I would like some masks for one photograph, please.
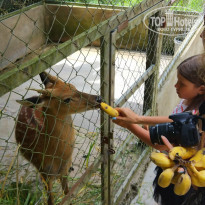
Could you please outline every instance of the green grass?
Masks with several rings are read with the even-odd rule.
[[[101,185],[91,184],[87,183],[89,184],[86,184],[74,198],[73,197],[72,204],[75,205],[93,205],[97,203],[100,204],[101,200]]]
[[[17,187],[16,181],[11,183],[12,184],[6,185],[4,192],[1,194],[0,199],[0,205],[13,205],[17,204],[22,205],[35,205],[35,203],[39,200],[42,195],[41,191],[39,190],[34,190],[33,186],[36,186],[32,184],[34,183],[26,184],[19,183]]]

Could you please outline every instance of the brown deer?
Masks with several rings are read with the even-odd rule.
[[[30,89],[36,91],[41,94],[39,96],[17,101],[18,102],[23,105],[20,110],[16,126],[15,134],[17,143],[20,144],[20,151],[24,157],[36,167],[45,181],[48,194],[48,205],[54,205],[54,198],[52,192],[52,186],[53,182],[56,178],[60,178],[62,188],[65,194],[69,192],[67,180],[68,171],[71,166],[72,156],[75,140],[74,130],[71,115],[72,114],[94,109],[100,108],[100,104],[101,100],[100,96],[92,95],[85,93],[79,92],[73,85],[65,83],[56,77],[53,76],[43,71],[40,75],[42,81],[45,86],[45,89]]]

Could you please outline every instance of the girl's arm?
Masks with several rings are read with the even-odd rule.
[[[119,112],[119,116],[115,118],[117,119],[117,120],[125,123],[142,124],[148,124],[150,125],[169,122],[173,122],[172,121],[168,116],[140,116],[138,115],[128,108],[114,108]]]
[[[138,116],[138,119],[136,124],[144,124],[153,125],[162,123],[173,122],[170,118],[169,120],[169,117],[165,116]]]
[[[140,139],[146,144],[152,147],[161,151],[168,150],[167,146],[164,145],[152,144],[150,137],[149,131],[148,131],[136,124],[129,124],[128,126],[127,124],[127,129],[129,130]]]

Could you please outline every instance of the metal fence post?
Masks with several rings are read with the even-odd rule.
[[[112,195],[111,180],[111,169],[110,171],[111,163],[111,156],[114,152],[113,147],[113,124],[110,118],[107,114],[103,113],[101,115],[101,125],[102,123],[101,132],[101,153],[103,157],[102,158],[103,160],[101,166],[102,174],[101,172],[102,190],[102,204],[106,205],[111,204],[112,204],[112,199],[113,199]],[[105,102],[113,106],[114,102],[114,83],[115,63],[115,46],[113,46],[112,40],[114,36],[112,32],[102,38],[101,39],[101,94],[104,98]]]
[[[108,123],[109,119],[107,115],[103,112],[101,112],[101,152],[102,156],[101,169],[101,184],[102,188],[101,191],[102,203],[103,205],[108,204],[109,193],[108,190],[109,185],[108,182],[108,154],[107,156],[108,150],[108,144],[105,143],[106,139],[108,140],[108,136],[106,137],[108,133]],[[100,64],[101,68],[100,70],[101,86],[101,97],[102,95],[104,99],[106,102],[109,98],[108,86],[109,82],[109,74],[108,70],[109,66],[109,60],[108,62],[109,56],[109,45],[108,41],[109,37],[107,36],[103,36],[105,37],[101,37],[101,47],[100,45],[101,52],[101,56],[100,54],[101,60]]]
[[[110,88],[110,95],[109,97],[110,99],[109,103],[113,108],[115,99],[114,101],[115,79],[115,62],[116,44],[116,35],[117,31],[116,29],[110,33],[110,66],[109,64],[110,76],[109,82]],[[110,165],[110,179],[109,177],[110,183],[110,191],[111,189],[110,196],[110,204],[112,205],[114,200],[113,185],[112,180],[113,182],[113,178],[112,176],[113,170],[111,170],[111,167],[113,167],[113,155],[115,152],[113,148],[114,140],[113,135],[114,129],[114,125],[110,118],[109,136],[110,143],[109,144]]]
[[[149,24],[148,37],[147,52],[146,50],[147,55],[146,64],[146,70],[150,68],[153,64],[156,64],[157,59],[156,50],[157,52],[158,34],[157,32],[153,32],[153,30],[156,31],[156,29],[157,29],[155,24],[153,24],[152,19],[154,18],[150,18],[149,20]],[[144,114],[148,111],[146,110],[152,109],[152,107],[154,99],[154,90],[156,86],[157,78],[156,72],[155,72],[146,80],[145,84],[144,95],[144,99],[143,114]],[[152,16],[152,17],[157,18],[155,17],[159,16],[159,11]]]
[[[157,115],[158,113],[157,109],[157,105],[156,101],[157,101],[158,88],[159,76],[160,62],[162,49],[163,35],[164,34],[159,34],[158,37],[157,42],[156,59],[155,67],[155,71],[154,75],[155,73],[154,89],[153,96],[152,111],[152,115]]]

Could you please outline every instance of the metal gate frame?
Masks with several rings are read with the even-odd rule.
[[[138,25],[143,21],[145,15],[150,16],[148,13],[152,10],[165,5],[165,1],[162,1],[145,11],[135,16],[131,20],[126,20],[120,25],[111,31],[108,35],[101,39],[101,49],[101,56],[103,60],[101,60],[101,78],[102,86],[101,93],[104,98],[106,102],[112,106],[117,106],[121,107],[132,95],[144,82],[145,84],[145,94],[148,87],[149,91],[149,95],[144,95],[144,102],[150,101],[148,102],[150,103],[145,105],[143,110],[145,115],[146,114],[152,115],[156,114],[156,104],[157,86],[158,80],[160,59],[161,53],[163,36],[152,32],[148,32],[149,39],[154,39],[151,41],[147,40],[149,42],[147,50],[148,56],[147,54],[146,70],[143,74],[126,92],[124,96],[120,98],[117,102],[114,102],[115,64],[116,40],[126,33],[128,31],[132,29]],[[115,196],[113,196],[111,175],[112,171],[111,167],[113,162],[113,132],[114,126],[110,118],[107,115],[103,114],[102,115],[101,121],[107,123],[103,125],[101,132],[101,140],[103,161],[101,165],[102,173],[102,203],[107,205],[113,204],[117,205],[123,196],[125,187],[127,187],[131,179],[138,170],[140,165],[145,165],[141,162],[146,161],[149,151],[148,146],[144,151],[141,158],[135,165],[129,174],[129,178],[125,180],[126,182],[121,187]],[[159,12],[153,15],[159,15]],[[150,88],[151,90],[151,99],[150,96]],[[105,59],[109,59],[106,61],[105,63]],[[116,155],[119,156],[119,153]],[[110,42],[109,44],[106,42]]]

